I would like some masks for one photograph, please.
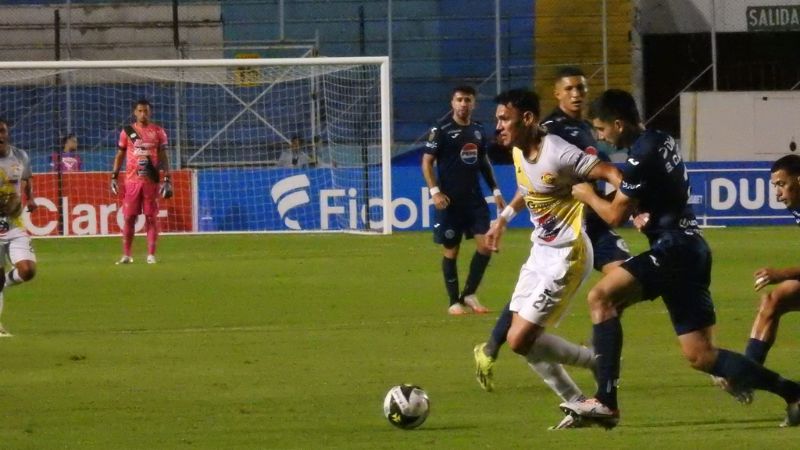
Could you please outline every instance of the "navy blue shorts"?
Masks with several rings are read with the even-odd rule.
[[[453,202],[444,210],[435,210],[433,228],[434,242],[449,248],[453,248],[460,244],[463,235],[468,239],[476,235],[482,235],[488,231],[490,223],[488,205],[483,197],[477,197]]]
[[[622,264],[623,268],[633,275],[643,287],[644,299],[651,300],[661,296],[667,308],[676,334],[681,335],[714,325],[716,320],[714,306],[709,292],[712,258],[710,248],[700,234],[688,235],[681,231],[662,234],[651,246],[651,249],[632,258]]]
[[[598,216],[589,210],[585,220],[586,232],[592,244],[594,252],[594,269],[598,271],[602,271],[603,266],[613,262],[624,261],[631,257],[629,249],[626,242],[615,232]]]

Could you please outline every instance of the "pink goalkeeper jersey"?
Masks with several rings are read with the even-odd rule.
[[[138,135],[138,139],[134,142],[130,139],[124,129],[120,133],[118,148],[126,148],[126,181],[150,181],[144,170],[148,156],[153,165],[159,167],[158,152],[159,149],[167,146],[168,142],[167,134],[163,128],[153,123],[143,126],[137,123],[131,125]]]

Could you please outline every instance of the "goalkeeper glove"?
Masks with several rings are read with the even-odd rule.
[[[173,195],[173,190],[170,178],[168,176],[164,176],[164,181],[160,189],[160,194],[164,199],[168,199],[172,197]]]
[[[117,179],[118,173],[113,173],[110,182],[110,189],[113,195],[118,195],[118,183]]]

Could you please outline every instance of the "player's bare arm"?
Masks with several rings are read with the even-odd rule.
[[[619,189],[619,187],[622,182],[623,177],[622,173],[614,164],[601,161],[594,166],[588,174],[587,178],[591,181],[595,181],[602,180],[607,182],[612,185],[615,189]]]
[[[126,149],[122,147],[119,147],[117,152],[113,161],[112,169],[112,173],[110,181],[110,189],[113,195],[117,195],[119,187],[117,179],[119,174],[120,169],[125,155]]]
[[[112,172],[114,176],[118,175],[121,168],[122,162],[124,158],[126,149],[124,148],[118,148],[118,150],[113,161]]]
[[[498,212],[507,206],[501,192],[497,185],[496,180],[492,166],[487,155],[485,155],[481,161],[481,172],[487,184],[492,190],[492,192]]]
[[[586,183],[580,183],[572,186],[572,196],[584,203],[594,210],[605,222],[614,227],[620,226],[627,221],[635,207],[635,200],[627,196],[618,190],[614,195],[613,200],[609,201],[601,197],[596,193],[592,184]]]
[[[28,212],[33,212],[37,209],[37,205],[33,193],[32,182],[32,178],[21,179],[22,185],[22,190],[24,194],[26,201],[26,208]]]
[[[171,180],[169,169],[169,163],[168,154],[166,146],[161,146],[158,151],[158,156],[160,168],[163,173],[163,182],[159,191],[162,198],[167,199],[172,198],[173,194],[173,190]]]
[[[158,153],[159,169],[162,171],[164,178],[170,178],[169,168],[170,168],[168,152],[166,146],[162,146],[158,149]]]
[[[524,198],[518,191],[509,204],[502,210],[497,219],[492,224],[485,236],[487,247],[494,252],[499,252],[499,248],[500,240],[508,224],[520,210],[524,209]]]
[[[432,199],[436,209],[445,209],[449,204],[449,198],[439,190],[434,173],[434,166],[435,156],[428,154],[424,154],[422,162],[422,171]]]
[[[500,192],[499,188],[495,188],[494,190],[493,188],[493,194],[496,206],[498,211],[501,211],[507,206],[501,192]]]
[[[622,173],[613,164],[600,162],[590,171],[587,178],[591,180],[603,180],[614,186],[617,190],[611,200],[602,197],[597,193],[593,184],[587,183],[579,183],[572,186],[572,193],[573,197],[589,206],[606,222],[613,226],[619,226],[626,222],[635,205],[633,205],[633,200],[619,191],[619,187],[622,182]]]

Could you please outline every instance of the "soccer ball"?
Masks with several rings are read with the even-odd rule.
[[[407,384],[403,384],[391,388],[386,395],[384,402],[384,415],[391,424],[402,429],[412,429],[421,425],[426,419],[429,413],[430,408],[430,404],[427,393],[419,386]]]

